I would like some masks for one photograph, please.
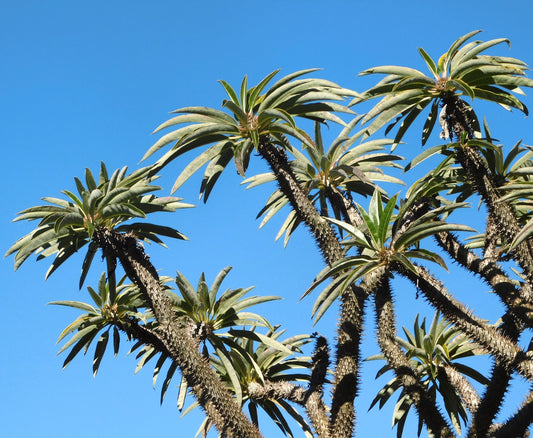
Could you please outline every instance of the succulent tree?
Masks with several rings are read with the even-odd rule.
[[[417,315],[413,324],[413,333],[403,326],[404,338],[398,337],[397,341],[405,351],[412,365],[422,377],[422,381],[431,397],[436,397],[437,393],[441,395],[448,415],[456,432],[460,434],[462,430],[461,423],[466,424],[468,420],[467,411],[474,412],[479,404],[479,394],[465,376],[479,383],[484,384],[488,383],[487,378],[472,367],[458,361],[463,358],[479,355],[479,347],[469,339],[455,327],[448,323],[436,312],[428,330],[425,318],[419,324]],[[383,386],[372,402],[370,408],[379,403],[380,410],[390,398],[398,391],[400,392],[394,409],[393,426],[397,426],[397,437],[402,436],[407,416],[413,403],[403,387],[400,379],[396,376]],[[392,369],[387,363],[377,372],[376,379]],[[368,357],[367,360],[382,360],[386,358],[383,354]],[[420,435],[423,425],[423,420],[419,417],[418,435]]]
[[[147,167],[126,176],[126,168],[116,171],[110,177],[102,164],[97,184],[90,171],[86,171],[87,188],[76,178],[80,199],[68,191],[63,191],[68,200],[56,198],[44,198],[51,204],[27,209],[20,213],[18,220],[41,220],[36,229],[18,241],[8,250],[8,254],[15,253],[16,267],[20,266],[31,254],[39,254],[38,259],[57,254],[48,273],[54,270],[84,245],[90,244],[83,263],[80,284],[82,284],[96,251],[100,248],[107,263],[107,277],[113,279],[118,259],[127,276],[138,288],[147,308],[152,312],[158,323],[156,330],[134,324],[136,333],[142,333],[142,341],[166,352],[179,366],[205,411],[227,436],[258,436],[259,432],[241,412],[231,395],[199,353],[193,340],[173,309],[172,301],[161,283],[157,272],[146,255],[140,241],[145,239],[161,242],[159,235],[184,239],[183,235],[172,228],[146,223],[124,223],[136,217],[144,218],[149,212],[172,211],[188,205],[181,204],[179,198],[169,197],[159,198],[150,193],[160,188],[149,184],[155,177]],[[114,280],[109,281],[109,302],[115,303],[117,294]],[[89,331],[91,336],[97,326],[80,327],[80,332]],[[72,351],[76,351],[88,339],[84,337],[76,345]],[[66,345],[77,339],[78,333]]]
[[[515,375],[533,383],[532,345],[525,346],[522,335],[533,327],[533,229],[531,213],[533,150],[518,141],[508,152],[492,136],[484,119],[482,124],[475,103],[480,99],[527,113],[520,87],[532,87],[533,81],[525,76],[527,65],[518,59],[486,54],[508,40],[475,41],[476,30],[458,39],[437,61],[419,49],[430,74],[409,67],[385,66],[364,70],[363,75],[386,74],[382,80],[361,94],[326,80],[309,77],[316,69],[302,70],[276,80],[277,70],[250,88],[246,75],[237,90],[220,80],[227,96],[220,109],[197,106],[183,107],[155,130],[163,134],[142,158],[162,153],[155,163],[127,175],[126,167],[109,176],[103,163],[97,179],[87,170],[84,182],[75,178],[78,195],[64,190],[64,198],[43,198],[48,204],[23,210],[15,220],[39,221],[34,230],[17,241],[6,253],[14,256],[16,269],[34,254],[38,260],[53,257],[47,277],[74,254],[86,248],[79,283],[81,289],[99,250],[107,265],[96,289],[87,288],[93,302],[69,301],[53,302],[84,312],[61,333],[66,364],[95,343],[93,370],[96,374],[111,337],[115,355],[125,333],[138,360],[137,370],[154,363],[154,385],[165,364],[169,364],[161,389],[161,401],[178,375],[178,408],[184,409],[188,393],[195,398],[186,413],[200,405],[206,415],[199,434],[216,428],[221,437],[259,438],[259,410],[274,420],[282,432],[293,437],[293,423],[307,435],[322,438],[350,438],[356,431],[355,411],[361,366],[360,347],[368,312],[376,317],[378,357],[387,361],[379,375],[392,370],[395,376],[373,399],[381,408],[394,393],[400,394],[393,419],[401,436],[407,415],[412,406],[418,415],[420,429],[435,437],[452,437],[464,430],[470,438],[505,436],[526,437],[533,418],[532,392],[507,420],[497,416]],[[142,241],[162,243],[162,236],[185,240],[185,236],[171,227],[144,222],[148,213],[173,211],[190,206],[174,196],[155,197],[153,181],[174,161],[182,163],[188,153],[197,153],[184,164],[172,188],[173,193],[204,167],[200,195],[206,202],[230,161],[249,186],[276,183],[259,216],[264,215],[263,225],[282,210],[288,214],[277,237],[285,235],[285,244],[301,224],[309,230],[326,265],[303,295],[322,287],[313,307],[315,323],[337,303],[340,310],[335,341],[318,334],[293,336],[281,341],[283,330],[248,308],[276,297],[247,296],[251,288],[219,290],[230,268],[223,269],[209,287],[203,273],[195,287],[178,271],[173,291],[169,277],[160,276],[143,248]],[[501,301],[500,323],[486,321],[463,304],[461,291],[452,295],[438,277],[448,265],[448,259],[466,269]],[[390,170],[401,167],[393,148],[409,149],[400,143],[427,109],[421,143],[426,146],[438,120],[441,129],[440,142],[417,155],[404,169],[413,173],[419,163],[440,154],[442,159],[426,175],[418,176],[403,194],[388,195],[383,183],[402,183],[403,178]],[[414,334],[404,329],[407,340],[397,336],[397,277],[403,277],[417,299],[421,295],[434,317],[430,328],[415,319]],[[485,230],[476,230],[459,213],[479,202],[487,210]],[[492,367],[487,378],[456,360],[483,353],[490,358]],[[263,158],[271,171],[249,176],[253,155]],[[352,107],[379,97],[380,101],[365,114],[356,115]],[[396,131],[392,139],[368,138],[383,128]],[[316,347],[310,357],[300,354],[309,341]],[[478,393],[470,386],[468,377],[486,386]],[[323,135],[326,123],[338,131],[338,135]],[[126,277],[116,281],[121,267]]]

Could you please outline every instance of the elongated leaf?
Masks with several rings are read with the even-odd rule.
[[[435,78],[438,78],[439,74],[437,67],[437,66],[433,60],[427,53],[423,48],[419,47],[418,50],[425,62],[431,72]]]
[[[231,100],[235,105],[240,105],[239,99],[236,93],[233,89],[227,82],[223,80],[219,80],[219,82],[224,88]]]
[[[430,223],[432,222],[416,226],[410,229],[395,241],[395,247],[398,248],[404,247],[406,248],[412,245],[426,237],[436,234],[442,231],[458,231],[475,232],[476,230],[466,225],[460,224],[454,224],[439,222]]]
[[[109,338],[109,330],[106,330],[101,336],[96,345],[93,362],[93,376],[97,376],[96,375],[99,369],[100,364],[103,358],[107,345]]]
[[[281,343],[268,336],[258,333],[247,330],[243,330],[231,329],[230,332],[231,335],[237,337],[242,337],[258,342],[260,342],[268,346],[289,354],[294,354],[291,350]]]
[[[67,349],[73,344],[81,339],[88,339],[92,340],[98,331],[100,329],[95,325],[90,325],[80,330],[66,342],[57,354],[61,353]]]
[[[166,393],[166,392],[173,377],[178,367],[178,365],[176,362],[172,362],[169,368],[161,389],[160,403],[162,404],[164,400]]]
[[[263,79],[262,79],[260,83],[251,89],[250,88],[249,103],[249,108],[253,110],[256,105],[257,101],[260,95],[266,86],[275,76],[280,70],[279,68],[268,75]]]
[[[231,382],[236,398],[238,404],[241,405],[243,397],[241,385],[238,374],[234,368],[232,363],[233,361],[231,356],[222,343],[217,340],[214,344],[216,354],[220,359]]]
[[[86,312],[94,314],[98,312],[97,311],[95,307],[86,303],[75,301],[65,300],[63,301],[54,301],[47,303],[50,305],[58,305],[76,308]]]
[[[218,155],[219,155],[226,145],[226,142],[219,142],[202,153],[189,163],[176,180],[172,188],[171,192],[173,193],[185,183],[194,173],[208,162]]]
[[[391,65],[383,65],[385,66],[374,67],[363,71],[358,75],[361,76],[372,74],[381,74],[396,75],[401,77],[410,76],[424,76],[424,74],[416,69]]]
[[[91,241],[87,252],[82,265],[81,273],[79,283],[79,289],[81,289],[88,273],[88,272],[98,248],[98,246],[95,241]]]

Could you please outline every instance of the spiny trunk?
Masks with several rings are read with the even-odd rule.
[[[344,221],[349,223],[356,227],[359,227],[363,225],[363,221],[361,216],[359,212],[351,200],[346,198],[337,188],[333,187],[329,187],[326,193],[326,195],[331,204],[336,206],[342,213],[344,218]]]
[[[478,409],[480,401],[479,395],[467,379],[456,369],[452,365],[444,363],[441,369],[444,373],[447,379],[457,392],[468,410],[473,414]]]
[[[255,400],[287,400],[300,405],[304,407],[317,436],[321,438],[326,438],[330,437],[329,424],[329,417],[325,406],[318,392],[307,390],[290,382],[274,382],[266,381],[262,384],[255,382],[249,385],[248,390],[250,397]]]
[[[533,327],[533,303],[531,285],[527,282],[519,289],[515,284],[505,273],[495,261],[485,258],[482,259],[459,243],[453,234],[446,232],[441,232],[435,236],[438,244],[458,263],[474,274],[479,275],[485,282],[491,286],[500,299],[514,315],[528,327]]]
[[[487,223],[485,231],[485,239],[483,251],[483,260],[490,262],[496,262],[500,259],[501,253],[498,244],[499,237],[497,224],[493,216],[487,214]]]
[[[493,424],[496,417],[501,408],[504,398],[508,391],[512,373],[509,369],[497,360],[495,360],[489,379],[489,382],[481,399],[478,407],[473,413],[468,438],[483,438],[487,436],[489,430]],[[520,331],[518,325],[514,319],[509,313],[503,316],[503,323],[500,327],[500,331],[512,341],[515,342],[519,339]]]
[[[444,315],[446,319],[463,331],[470,338],[482,346],[491,354],[498,358],[505,366],[516,371],[529,380],[533,381],[533,361],[514,343],[507,337],[502,335],[492,326],[475,317],[460,304],[451,297],[442,283],[430,275],[426,269],[417,266],[418,275],[400,265],[396,265],[395,270],[416,284],[430,303]]]
[[[348,438],[352,436],[355,418],[353,403],[357,392],[359,366],[360,360],[359,353],[362,329],[363,306],[364,298],[358,296],[355,288],[350,288],[341,296],[341,314],[339,319],[335,377],[333,392],[331,416],[331,433],[338,438]],[[258,147],[258,152],[268,163],[278,182],[280,189],[289,200],[292,207],[298,216],[308,227],[313,234],[325,261],[330,265],[343,257],[343,252],[336,235],[329,223],[319,214],[300,185],[290,166],[285,152],[276,146],[267,138],[262,137]]]
[[[331,408],[332,436],[336,438],[348,438],[352,436],[355,418],[354,413],[354,400],[358,393],[359,385],[360,347],[363,331],[364,304],[368,295],[365,291],[358,287],[352,286],[342,294],[337,343],[337,356]]]
[[[472,417],[472,421],[467,438],[484,438],[488,436],[488,432],[493,422],[501,407],[504,397],[508,390],[511,378],[511,373],[508,368],[497,362],[496,362],[491,371],[489,384],[481,399],[479,407]]]
[[[403,387],[409,396],[427,427],[437,438],[452,437],[454,436],[435,403],[430,397],[410,364],[408,359],[396,341],[396,324],[387,270],[383,268],[377,272],[369,275],[374,275],[376,313],[378,332],[378,343],[388,363],[402,382]]]
[[[517,220],[513,207],[508,202],[499,202],[501,194],[494,176],[487,167],[480,153],[463,140],[474,139],[474,123],[476,117],[470,105],[456,95],[443,96],[443,102],[446,107],[446,123],[451,138],[455,137],[460,144],[455,148],[457,160],[466,172],[469,179],[487,207],[489,218],[489,224],[497,229],[498,234],[509,244],[514,240],[522,228]],[[514,257],[523,270],[529,281],[533,281],[533,248],[530,240],[526,240],[516,247],[514,251]]]
[[[504,241],[509,244],[513,241],[521,230],[521,227],[516,218],[516,215],[512,207],[506,202],[499,202],[501,195],[496,184],[482,159],[481,155],[475,149],[468,147],[460,147],[456,149],[458,160],[466,172],[469,178],[487,206],[489,217],[495,222],[498,234],[503,237]],[[533,252],[529,240],[525,240],[513,250],[513,256],[523,270],[529,281],[533,282]]]
[[[329,421],[329,417],[323,401],[323,386],[326,381],[326,376],[330,363],[328,342],[325,337],[317,336],[315,348],[312,357],[312,370],[309,384],[309,388],[305,397],[305,405],[308,415],[319,438],[330,438]]]
[[[489,432],[490,436],[496,438],[525,437],[529,437],[528,427],[533,423],[533,392],[530,392],[517,412],[512,417],[499,427],[492,433]]]
[[[179,366],[183,376],[187,381],[199,404],[205,411],[208,417],[223,436],[234,438],[261,438],[259,431],[242,412],[239,406],[206,360],[200,354],[193,339],[188,332],[187,325],[182,323],[176,316],[170,298],[161,288],[157,272],[135,238],[109,229],[98,229],[95,234],[97,240],[105,255],[110,255],[119,259],[129,279],[137,285],[149,304],[158,322],[157,336],[164,345],[170,356]]]

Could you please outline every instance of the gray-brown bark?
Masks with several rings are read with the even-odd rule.
[[[396,341],[396,335],[395,318],[387,270],[383,268],[371,274],[374,284],[376,313],[378,332],[378,343],[388,363],[402,382],[403,387],[409,396],[427,427],[437,438],[452,437],[454,436],[435,403],[429,396],[425,388],[422,384],[414,369],[410,365],[409,360]]]
[[[466,407],[471,413],[476,412],[479,406],[480,400],[478,393],[472,386],[468,380],[452,365],[444,363],[441,368],[447,379],[456,390]]]
[[[442,283],[429,274],[427,270],[421,267],[417,267],[418,275],[402,266],[398,265],[395,270],[412,281],[422,292],[429,302],[445,316],[447,320],[451,322],[459,328],[470,338],[485,348],[508,368],[516,371],[529,380],[533,380],[533,361],[513,342],[507,337],[501,334],[493,327],[472,315],[464,306],[451,297]]]
[[[501,407],[508,389],[511,379],[512,373],[507,367],[495,359],[491,372],[487,386],[484,393],[481,398],[478,408],[473,413],[468,438],[483,438],[487,436],[489,430],[493,425],[496,417]],[[507,314],[502,318],[503,322],[499,330],[512,341],[516,342],[519,338],[520,332],[518,325],[515,320],[511,315]]]
[[[491,287],[508,309],[528,327],[533,327],[533,303],[530,283],[525,283],[519,288],[514,281],[511,280],[497,263],[491,259],[481,258],[461,245],[451,233],[441,232],[435,236],[438,243],[454,260],[472,273],[480,276]]]
[[[173,309],[171,300],[161,287],[157,272],[134,237],[103,228],[96,230],[95,237],[104,254],[116,257],[121,263],[127,276],[139,289],[144,296],[158,321],[157,336],[164,345],[171,358],[178,364],[183,375],[186,379],[199,404],[205,411],[208,417],[223,436],[234,438],[257,438],[261,436],[258,429],[244,414],[235,400],[211,367],[206,359],[202,357],[197,348],[197,342],[191,338],[188,325],[179,320]]]
[[[494,438],[529,437],[528,428],[532,421],[533,415],[533,392],[530,392],[516,413],[512,416],[502,425],[495,427],[493,431],[489,431],[489,436]]]
[[[487,206],[489,216],[494,223],[498,233],[508,245],[516,238],[522,228],[516,219],[516,215],[509,203],[500,201],[501,195],[493,178],[482,159],[479,153],[475,149],[468,147],[460,147],[456,149],[458,160],[464,169],[475,188]],[[517,246],[513,252],[513,256],[523,270],[529,281],[533,281],[533,252],[528,239]]]
[[[464,140],[474,139],[473,120],[475,116],[471,107],[455,94],[442,98],[447,108],[446,116],[448,127],[452,138],[455,137],[461,144],[455,148],[457,160],[464,169],[469,180],[488,208],[488,224],[491,230],[495,230],[505,243],[510,244],[522,229],[517,219],[516,213],[509,203],[500,201],[501,195],[495,178],[486,165],[480,153],[474,148],[469,146]],[[530,240],[525,240],[514,249],[513,257],[523,270],[529,281],[533,281],[533,248]],[[491,245],[489,240],[489,250],[493,249]]]
[[[339,320],[336,359],[336,365],[331,414],[331,426],[332,434],[339,438],[348,438],[352,436],[355,418],[353,403],[357,392],[359,365],[360,361],[359,348],[362,332],[363,303],[365,298],[356,292],[356,288],[350,288],[341,296],[341,314]],[[288,199],[292,207],[300,219],[308,226],[314,237],[324,259],[330,265],[343,257],[343,252],[336,235],[329,223],[318,212],[309,199],[307,194],[301,188],[291,168],[284,151],[276,146],[267,138],[262,138],[258,147],[258,152],[268,163],[275,176],[281,191]]]
[[[319,392],[303,388],[290,382],[274,382],[266,381],[263,385],[256,382],[249,385],[248,391],[251,398],[257,400],[265,399],[272,400],[287,400],[304,407],[314,429],[318,437],[325,438],[331,437],[329,425],[329,416]]]

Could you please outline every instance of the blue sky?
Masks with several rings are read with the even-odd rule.
[[[323,67],[319,75],[361,92],[372,80],[357,77],[358,72],[373,65],[393,64],[423,67],[416,48],[422,45],[434,58],[440,56],[456,38],[474,29],[483,29],[482,40],[508,36],[512,42],[511,49],[501,46],[499,51],[533,64],[530,26],[533,8],[530,1],[413,1],[409,2],[377,1],[361,4],[351,1],[246,1],[147,2],[134,0],[105,2],[97,0],[90,2],[52,1],[3,2],[0,17],[0,99],[2,106],[0,121],[1,173],[5,187],[0,230],[0,247],[5,251],[17,238],[30,230],[31,224],[9,224],[19,210],[38,204],[41,196],[57,196],[61,190],[74,188],[72,176],[82,175],[86,166],[97,172],[101,159],[112,169],[126,165],[133,169],[157,137],[149,135],[174,109],[192,104],[219,107],[224,92],[216,80],[223,79],[237,86],[246,73],[252,83],[279,67],[284,74],[310,67]],[[194,435],[201,418],[193,415],[181,419],[175,407],[175,392],[170,391],[166,401],[159,407],[159,388],[152,389],[150,369],[133,374],[136,363],[124,344],[118,358],[105,357],[97,378],[92,377],[90,353],[62,371],[63,356],[57,356],[56,338],[77,313],[45,303],[62,299],[85,300],[86,292],[76,290],[81,259],[76,257],[44,283],[46,262],[28,262],[14,274],[12,257],[1,262],[4,335],[0,366],[0,380],[3,393],[0,402],[0,434],[7,437],[128,436]],[[169,242],[169,249],[147,248],[155,265],[166,275],[174,275],[177,269],[195,283],[203,270],[210,282],[224,266],[235,266],[225,283],[226,287],[256,286],[255,293],[281,295],[285,301],[259,307],[273,323],[282,323],[290,335],[318,330],[330,336],[334,334],[335,310],[316,327],[312,327],[310,313],[313,299],[297,300],[323,266],[307,231],[300,230],[285,249],[273,240],[281,223],[275,221],[258,231],[257,215],[272,188],[245,190],[233,169],[228,170],[206,205],[198,203],[199,178],[192,179],[176,194],[199,206],[164,219],[189,237],[190,242]],[[390,427],[392,405],[380,412],[366,413],[372,397],[385,381],[373,382],[376,366],[369,364],[362,374],[362,395],[358,400],[358,436],[396,436]],[[493,135],[509,146],[521,138],[530,144],[531,119],[496,108],[486,110]],[[495,301],[480,293],[481,300],[468,298],[472,288],[461,280],[453,283],[452,291],[492,320],[497,314]],[[410,326],[415,313],[433,314],[399,285],[395,295],[402,314],[401,324]],[[167,193],[185,161],[171,165],[160,180]],[[418,132],[397,152],[408,157],[420,151]],[[371,316],[363,350],[366,356],[376,353]],[[105,266],[95,264],[91,279],[96,279]],[[265,166],[256,159],[252,171],[261,171]],[[278,430],[269,427],[268,437],[278,436]],[[524,101],[532,107],[530,96]]]

